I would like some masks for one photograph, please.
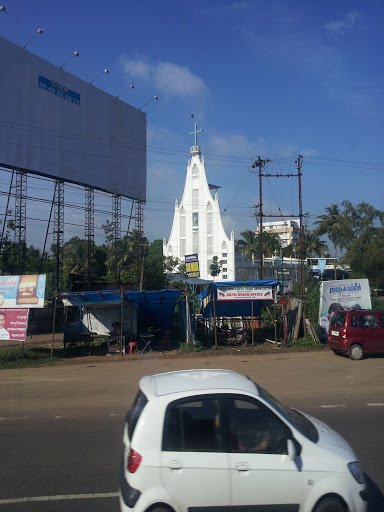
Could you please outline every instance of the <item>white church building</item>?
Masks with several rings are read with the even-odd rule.
[[[195,130],[189,134],[195,136],[195,145],[191,147],[191,158],[188,162],[187,173],[183,195],[180,204],[176,198],[173,224],[168,242],[164,237],[163,244],[163,256],[171,256],[179,258],[183,263],[186,255],[198,253],[200,273],[200,279],[215,281],[235,281],[235,246],[234,231],[231,232],[230,238],[226,235],[221,218],[217,186],[209,184],[207,180],[204,159],[201,155],[201,149],[197,144],[197,134],[203,130],[197,130],[197,124],[195,124]],[[210,266],[215,255],[222,264],[221,273],[215,277],[210,276]],[[214,196],[211,194],[214,189]]]

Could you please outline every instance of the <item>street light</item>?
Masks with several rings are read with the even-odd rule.
[[[99,77],[105,73],[106,74],[110,73],[109,72],[108,68],[107,70],[106,68],[105,70],[101,72],[98,76],[91,81],[90,84],[94,84],[92,83],[99,78]]]
[[[79,56],[79,52],[77,51],[75,51],[73,55],[70,55],[72,56],[60,66],[60,69],[64,67],[63,66],[69,62],[74,56],[78,56],[77,57]]]
[[[153,98],[146,102],[143,106],[139,108],[139,110],[143,110],[141,109],[143,108],[147,105],[154,100],[158,100],[158,96],[154,96]]]
[[[0,11],[3,11],[6,15],[7,13],[5,6],[1,5],[0,7]]]
[[[43,29],[39,28],[37,31],[30,39],[23,47],[23,48],[27,48],[26,47],[34,38],[37,34],[43,34]]]
[[[134,87],[134,86],[132,83],[130,86],[123,90],[120,94],[115,97],[118,98],[125,92],[129,89],[133,89]]]

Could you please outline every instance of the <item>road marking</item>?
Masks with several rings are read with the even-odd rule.
[[[319,407],[324,408],[345,408],[348,406],[344,404],[334,404],[332,405],[322,405]]]
[[[59,501],[63,500],[86,499],[117,498],[119,493],[115,492],[113,493],[97,493],[87,494],[67,495],[45,496],[39,496],[19,498],[4,499],[0,499],[0,505],[5,504],[21,503],[36,502]]]
[[[2,417],[1,416],[0,421],[5,421],[22,420],[29,419],[31,418],[27,416],[25,417]]]
[[[375,407],[384,406],[384,403],[367,403],[366,405],[370,407]]]

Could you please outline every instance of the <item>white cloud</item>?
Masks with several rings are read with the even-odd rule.
[[[191,73],[187,67],[181,67],[175,64],[167,62],[159,62],[154,71],[154,78],[157,85],[162,91],[173,93],[174,95],[183,97],[188,96],[201,96],[206,94],[208,90],[203,80],[199,77]]]
[[[362,14],[355,10],[349,12],[340,20],[334,20],[329,22],[325,24],[325,29],[332,33],[343,34],[352,29]]]
[[[203,79],[192,73],[187,67],[178,65],[170,62],[149,63],[146,58],[136,59],[130,59],[123,56],[122,61],[123,69],[133,78],[140,79],[147,81],[153,81],[157,88],[164,93],[180,97],[199,97],[206,96],[209,91]]]
[[[122,60],[123,69],[132,77],[147,80],[149,79],[151,69],[149,64],[144,61],[145,60],[140,60],[130,59],[123,57]]]

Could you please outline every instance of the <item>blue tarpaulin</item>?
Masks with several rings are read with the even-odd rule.
[[[184,290],[162,289],[164,290],[152,291],[113,290],[99,291],[69,292],[64,292],[59,295],[63,298],[64,305],[70,306],[99,307],[105,308],[118,306],[122,300],[128,302],[134,302],[138,308],[138,317],[149,326],[161,328],[167,331],[172,329],[174,312],[175,306],[180,296]]]
[[[213,282],[199,295],[200,305],[203,313],[203,317],[214,317],[213,296],[215,299],[215,307],[216,317],[235,317],[239,316],[252,317],[252,303],[253,305],[253,316],[258,316],[260,312],[260,307],[266,304],[270,304],[273,299],[269,300],[222,300],[224,301],[217,300],[217,288],[245,287],[246,288],[258,287],[271,288],[276,288],[280,283],[275,280],[262,280],[258,281],[251,281]]]

